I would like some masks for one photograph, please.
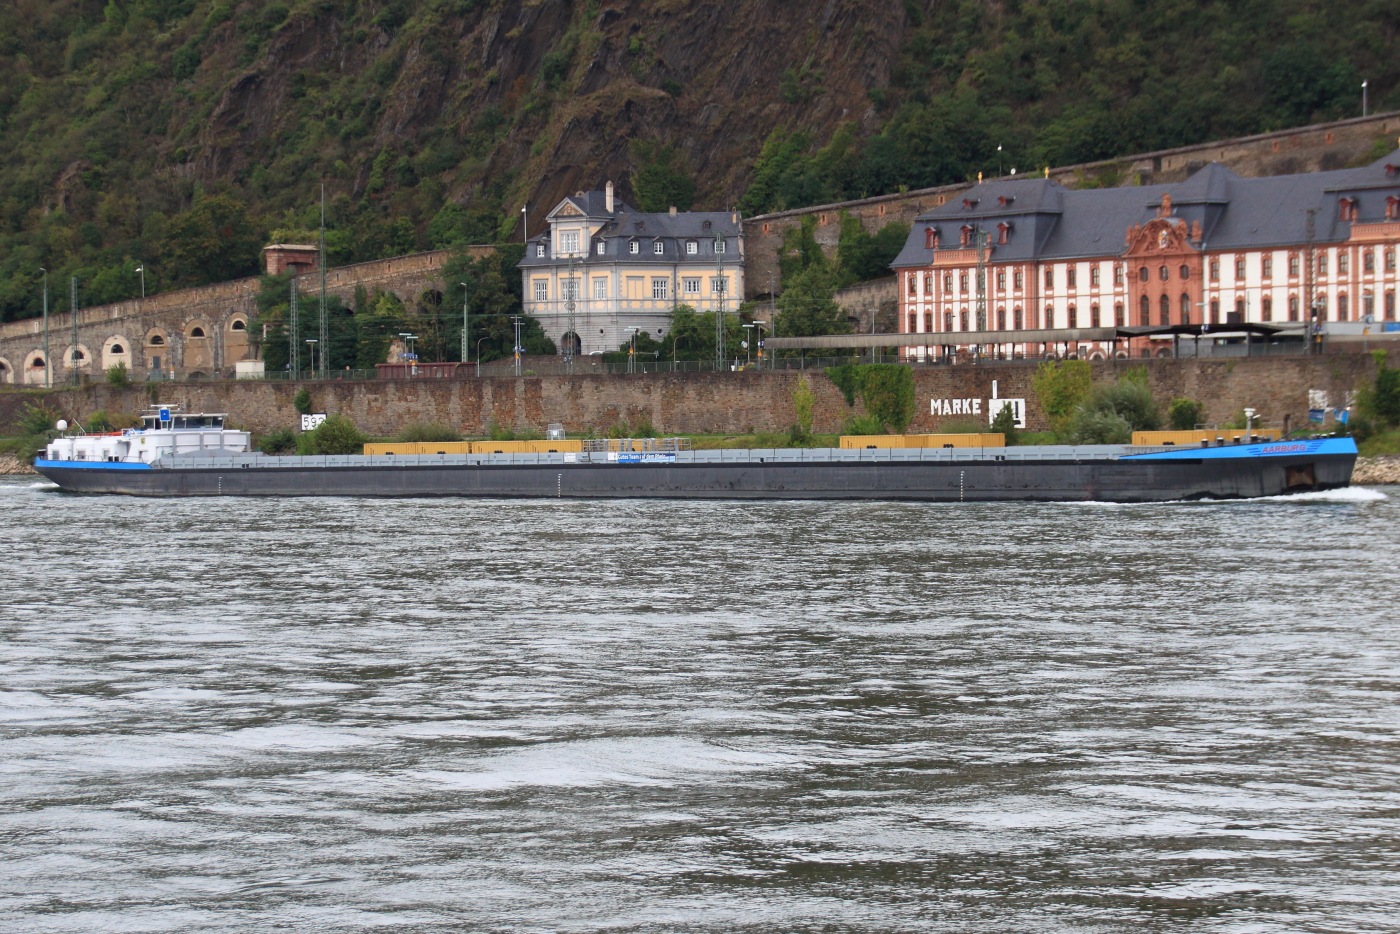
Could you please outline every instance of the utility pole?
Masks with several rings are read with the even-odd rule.
[[[79,376],[77,360],[78,348],[78,321],[76,276],[71,276],[70,281],[70,311],[72,334],[72,346],[70,363],[72,368],[71,380],[74,386],[79,385]]]
[[[298,290],[297,279],[294,274],[290,281],[289,303],[289,365],[291,376],[294,380],[299,378],[299,349]]]
[[[573,374],[574,352],[573,341],[578,340],[576,325],[576,309],[578,294],[578,283],[575,278],[576,260],[575,254],[571,253],[569,259],[568,270],[564,295],[567,320],[567,330],[561,342],[561,346],[569,374]]]
[[[465,364],[470,363],[469,324],[469,290],[467,282],[459,282],[463,289],[463,325],[461,337],[461,348],[460,359]]]
[[[135,270],[135,271],[140,274],[141,288],[141,296],[143,300],[146,296],[146,290],[144,278],[144,263]]]
[[[325,210],[325,196],[324,183],[321,183],[321,206],[319,256],[320,262],[320,295],[319,318],[320,375],[323,379],[327,377],[327,350],[329,346],[326,286]]]
[[[727,301],[727,284],[724,267],[724,253],[726,246],[726,241],[722,233],[714,241],[718,275],[714,285],[720,297],[716,308],[716,369],[723,372],[727,359],[725,333],[725,317]]]
[[[513,349],[514,357],[514,376],[521,376],[521,351],[522,351],[520,334],[522,325],[522,318],[519,316],[512,316],[512,320],[514,327],[514,345]]]
[[[40,267],[43,274],[43,355],[45,371],[45,388],[51,388],[52,367],[49,348],[49,322],[48,293],[48,273],[46,268]]]

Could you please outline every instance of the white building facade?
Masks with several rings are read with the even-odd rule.
[[[684,303],[699,312],[736,312],[744,294],[744,246],[738,213],[722,212],[638,213],[615,198],[610,182],[605,191],[581,192],[560,202],[547,216],[549,230],[527,241],[525,257],[520,261],[525,313],[536,318],[563,354],[587,354],[618,350],[636,331],[660,340],[668,331],[672,309]]]

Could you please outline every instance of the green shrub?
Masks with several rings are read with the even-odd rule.
[[[1130,442],[1133,429],[1127,419],[1111,411],[1081,409],[1074,419],[1070,435],[1071,444],[1125,444]]]
[[[810,383],[805,375],[798,379],[791,392],[791,396],[797,420],[796,427],[800,436],[805,437],[811,434],[813,419],[815,396],[811,389]]]
[[[56,422],[63,417],[58,411],[42,403],[29,403],[20,414],[19,423],[20,434],[26,436],[40,435],[50,431],[55,431]]]
[[[985,424],[979,419],[975,417],[963,417],[941,420],[938,433],[950,434],[981,433],[987,430]]]
[[[991,423],[991,432],[1003,434],[1006,446],[1012,446],[1019,444],[1018,433],[1015,421],[1015,411],[1013,405],[1005,404],[1001,409]]]
[[[1181,431],[1193,430],[1201,423],[1204,415],[1204,405],[1184,398],[1172,399],[1168,406],[1167,419],[1171,429]]]
[[[879,435],[886,434],[885,425],[877,418],[869,413],[848,418],[843,429],[843,434],[850,435]]]
[[[295,409],[301,414],[305,415],[311,413],[312,409],[312,400],[308,389],[304,386],[297,391],[294,397],[293,404]]]
[[[1161,425],[1159,408],[1150,389],[1145,382],[1125,379],[1114,384],[1096,389],[1082,407],[1092,410],[1117,414],[1130,424],[1133,431],[1156,431]]]
[[[296,436],[297,452],[304,455],[345,455],[362,453],[366,438],[356,428],[354,424],[348,417],[337,414],[331,415],[314,430]]]
[[[488,422],[486,431],[488,439],[494,441],[505,441],[516,440],[516,436],[514,431],[508,428],[501,426],[493,420]]]
[[[281,428],[263,435],[259,440],[258,448],[262,453],[270,455],[283,455],[293,453],[297,448],[297,436],[291,429]]]
[[[106,377],[108,384],[117,389],[125,389],[130,387],[132,383],[128,369],[124,362],[120,362],[106,370]]]
[[[461,435],[456,431],[439,423],[427,423],[415,422],[406,426],[397,433],[395,440],[401,442],[456,442],[461,440]]]
[[[849,364],[826,369],[826,374],[841,391],[849,406],[854,406],[856,397],[862,397],[867,414],[882,424],[882,431],[865,433],[902,433],[914,417],[915,395],[911,367],[899,364]]]

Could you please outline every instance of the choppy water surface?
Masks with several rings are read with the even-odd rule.
[[[1239,503],[1115,506],[612,502],[146,500],[64,496],[28,479],[0,482],[4,576],[0,684],[0,931],[157,931],[1375,931],[1400,929],[1399,746],[1400,489]]]

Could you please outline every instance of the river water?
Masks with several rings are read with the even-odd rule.
[[[23,477],[0,482],[4,580],[0,651],[0,932],[1130,931],[1400,931],[1400,613],[1400,488],[1224,504],[1094,505],[136,499],[67,496]]]

